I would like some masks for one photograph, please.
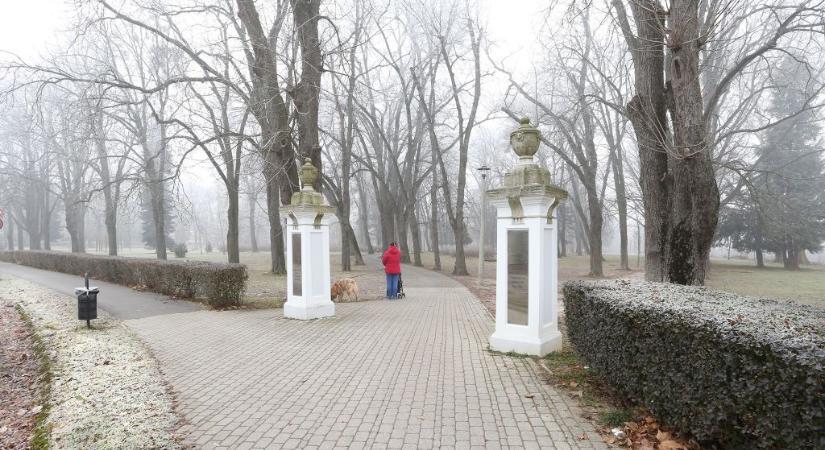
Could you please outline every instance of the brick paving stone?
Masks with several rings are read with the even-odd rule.
[[[532,360],[490,354],[486,347],[495,324],[487,311],[467,289],[445,276],[421,269],[405,267],[406,300],[336,304],[336,317],[311,321],[284,319],[281,310],[231,311],[197,311],[149,316],[125,321],[152,349],[178,401],[178,408],[188,424],[183,430],[185,443],[200,448],[228,447],[281,448],[425,448],[429,447],[456,448],[606,448],[573,401],[540,380],[539,369]],[[578,440],[585,433],[590,441]]]

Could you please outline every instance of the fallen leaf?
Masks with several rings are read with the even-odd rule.
[[[666,440],[659,443],[659,450],[687,450],[685,446],[678,442],[674,440]]]
[[[579,391],[572,391],[571,394],[572,395],[579,398],[583,397],[583,391],[581,390],[577,390]]]
[[[526,393],[525,398],[530,398],[530,399],[534,398],[534,395],[532,394],[527,394]]]
[[[579,437],[578,435],[578,439],[584,441],[584,440],[588,440],[586,433],[582,433]]]
[[[654,446],[651,442],[646,439],[642,439],[638,444],[638,447],[634,446],[634,450],[655,450]]]
[[[578,386],[578,383],[574,381],[571,381],[569,384],[569,386],[574,388]]]

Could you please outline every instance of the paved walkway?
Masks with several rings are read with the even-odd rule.
[[[149,292],[139,292],[125,286],[99,281],[92,279],[90,285],[100,287],[101,292],[98,298],[98,306],[119,319],[132,319],[152,316],[204,310],[204,306],[198,303],[175,300],[163,295]],[[7,274],[33,282],[73,297],[75,288],[83,286],[84,282],[83,277],[42,270],[14,264],[0,262],[0,274]]]
[[[175,302],[185,310],[127,317],[125,321],[152,349],[177,397],[179,411],[189,423],[182,428],[187,443],[206,448],[429,448],[434,447],[477,448],[606,448],[590,425],[582,419],[573,400],[541,381],[541,375],[531,360],[492,355],[486,350],[488,337],[493,332],[493,321],[485,309],[463,286],[443,275],[419,269],[405,268],[406,300],[337,304],[337,317],[306,322],[283,318],[281,310],[215,312],[184,302]],[[154,304],[159,301],[155,295],[130,291],[115,294]],[[40,271],[1,264],[0,273],[25,272],[31,280]],[[103,299],[115,292],[107,287],[101,294],[102,307],[110,307]],[[124,305],[122,298],[112,304]]]

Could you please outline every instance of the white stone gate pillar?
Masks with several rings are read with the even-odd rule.
[[[488,195],[497,212],[496,328],[490,339],[491,350],[542,356],[561,349],[561,337],[558,326],[558,272],[557,231],[554,214],[556,206],[567,197],[567,192],[550,183],[549,171],[533,162],[533,156],[538,150],[540,142],[539,130],[531,126],[528,118],[523,118],[518,129],[511,134],[510,143],[519,160],[513,170],[505,174],[503,187],[489,190]]]
[[[284,307],[284,317],[304,320],[334,316],[335,306],[330,297],[329,225],[335,221],[332,207],[326,204],[322,194],[314,190],[313,184],[319,177],[318,171],[307,158],[300,172],[302,187],[300,191],[293,194],[291,204],[281,208],[281,215],[286,218],[287,225],[284,231],[286,235],[287,281],[287,301]]]

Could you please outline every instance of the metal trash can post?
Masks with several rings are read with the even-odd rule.
[[[75,295],[77,295],[78,305],[78,320],[86,320],[87,328],[91,328],[90,324],[90,320],[97,319],[97,295],[99,292],[99,287],[90,287],[89,282],[89,273],[84,273],[85,287],[79,288],[75,288]]]

